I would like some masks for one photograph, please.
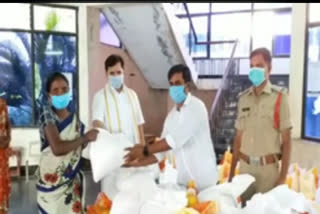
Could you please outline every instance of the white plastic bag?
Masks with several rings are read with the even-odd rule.
[[[135,214],[139,214],[141,208],[144,203],[149,199],[153,197],[156,193],[158,188],[155,183],[152,168],[148,167],[141,168],[122,168],[118,174],[117,185],[118,190],[119,188],[119,193],[114,197],[113,204],[111,209],[110,214],[129,214],[127,213]]]
[[[209,201],[218,201],[218,203],[225,203],[225,204],[230,206],[231,207],[238,207],[238,205],[237,198],[255,181],[254,177],[248,174],[242,174],[234,177],[231,183],[225,183],[213,186],[206,189],[200,192],[198,195],[200,202]]]
[[[154,196],[149,200],[144,203],[141,208],[139,214],[171,214],[176,211],[186,206],[187,204],[186,191],[184,190],[177,190],[165,189],[159,188]]]
[[[262,193],[258,193],[254,195],[250,201],[247,201],[247,204],[245,208],[244,209],[246,214],[257,214],[255,213],[264,214],[271,214],[269,213],[276,214],[291,214],[291,210],[287,208],[281,208],[279,204],[274,198],[269,195],[261,194]]]
[[[317,202],[320,206],[320,187],[318,187],[316,194],[316,199],[315,197],[316,204]]]
[[[121,192],[119,192],[114,199],[112,205],[110,212],[110,214],[127,214],[129,213],[134,214],[138,214],[139,212],[139,210],[143,202],[142,202],[139,192],[123,191]]]
[[[267,214],[271,213],[278,214],[283,214],[302,213],[307,212],[310,214],[315,214],[312,207],[312,202],[306,199],[302,193],[298,193],[294,191],[289,189],[287,185],[281,185],[264,194],[259,193],[254,195],[251,200],[247,202],[247,206],[244,208],[247,214],[257,214],[255,213],[263,214]]]
[[[177,181],[178,173],[176,169],[174,167],[173,169],[172,163],[171,165],[167,159],[165,162],[165,167],[166,165],[164,172],[161,172],[159,176],[159,184],[162,186],[170,186],[177,185]]]
[[[103,129],[98,129],[99,131],[96,141],[89,143],[88,147],[89,153],[89,159],[91,160],[91,164],[93,176],[93,180],[96,182],[100,181],[103,177],[110,173],[114,170],[121,167],[124,162],[123,158],[127,152],[123,150],[128,147],[132,147],[134,144],[127,139],[124,134],[111,134],[107,131]]]
[[[157,187],[155,181],[153,169],[151,166],[147,166],[149,167],[129,168],[120,168],[116,178],[117,179],[116,184],[119,191],[135,191],[139,190],[140,191],[145,190],[142,192],[154,191]]]

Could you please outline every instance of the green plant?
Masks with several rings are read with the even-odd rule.
[[[57,26],[60,20],[58,15],[57,15],[56,11],[51,11],[47,16],[45,22],[46,26],[46,30],[49,31],[50,31],[54,30]]]

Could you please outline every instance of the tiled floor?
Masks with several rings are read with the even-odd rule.
[[[38,214],[36,203],[36,187],[35,189],[36,180],[33,176],[27,184],[23,177],[16,179],[12,180],[12,194],[10,200],[10,205],[9,214]],[[87,172],[85,173],[86,181],[86,204],[92,204],[95,200],[100,188],[99,184],[94,183],[91,173]]]

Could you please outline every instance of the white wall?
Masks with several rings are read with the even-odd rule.
[[[79,6],[79,43],[78,41],[79,49],[79,92],[80,96],[79,103],[81,111],[80,112],[80,117],[84,124],[88,124],[89,119],[88,84],[88,60],[87,31],[87,6],[84,4]],[[12,136],[11,147],[23,147],[22,161],[22,165],[25,165],[27,150],[28,152],[28,146],[30,142],[38,141],[40,143],[39,129],[33,128],[13,128],[12,132]],[[38,158],[33,157],[29,159],[29,165],[34,165],[38,163]],[[10,159],[10,166],[16,166],[16,160],[17,159],[14,158]]]
[[[291,68],[289,80],[290,96],[290,106],[291,116],[293,124],[292,137],[295,138],[301,138],[302,113],[303,97],[303,82],[304,68],[305,38],[305,31],[306,9],[307,3],[294,3],[292,10],[292,21],[291,54]]]

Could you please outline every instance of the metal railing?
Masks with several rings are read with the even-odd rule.
[[[236,59],[239,65],[239,60],[234,58],[235,52],[238,44],[238,40],[211,41],[202,42],[198,42],[197,34],[196,34],[194,26],[188,8],[187,3],[183,3],[184,9],[185,7],[187,17],[189,21],[191,30],[190,34],[194,39],[194,43],[189,45],[192,51],[192,45],[206,45],[229,44],[233,44],[233,46],[230,57],[228,60],[226,68],[223,73],[221,83],[219,88],[216,94],[210,113],[210,121],[212,136],[214,139],[217,135],[216,132],[218,123],[223,111],[225,103],[225,99],[231,94],[231,90],[232,86],[233,76],[239,74],[239,68],[236,72],[235,65],[236,67]]]
[[[237,59],[234,58],[235,51],[238,43],[237,40],[234,44],[230,58],[226,68],[223,74],[222,80],[221,81],[220,86],[216,94],[210,113],[210,123],[212,130],[211,129],[213,137],[216,135],[216,128],[223,111],[225,107],[226,99],[228,99],[230,95],[230,91],[232,90],[232,85],[233,77],[238,74],[239,70],[235,68]]]

